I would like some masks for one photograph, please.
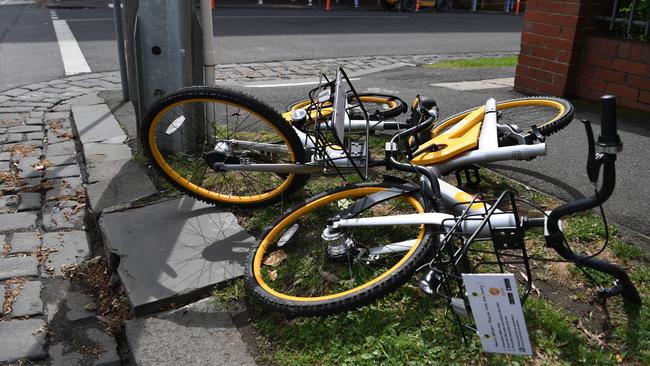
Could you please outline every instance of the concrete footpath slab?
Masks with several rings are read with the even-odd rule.
[[[72,106],[72,113],[75,123],[78,135],[82,143],[97,142],[123,143],[126,139],[126,135],[119,125],[106,104],[96,104],[98,105],[80,106]]]
[[[185,197],[130,210],[105,214],[98,220],[107,250],[120,257],[118,272],[136,316],[152,313],[163,309],[173,303],[178,304],[205,294],[216,284],[242,275],[245,258],[255,239],[240,227],[234,215],[190,198]]]
[[[251,366],[255,364],[229,314],[216,309],[212,303],[213,299],[209,298],[157,317],[144,318],[132,320],[126,323],[125,327],[128,343],[131,350],[132,362],[137,365],[230,365]]]
[[[93,178],[99,176],[104,178],[88,185],[87,190],[89,202],[93,212],[98,213],[108,208],[133,202],[156,194],[157,190],[149,177],[145,168],[138,163],[132,160],[125,161],[124,160],[95,163],[92,172]],[[123,165],[114,164],[119,162]],[[89,177],[91,172],[89,169]]]

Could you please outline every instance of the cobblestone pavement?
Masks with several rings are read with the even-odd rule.
[[[76,133],[71,120],[71,106],[83,103],[97,91],[120,88],[120,79],[113,73],[83,75],[30,85],[0,93],[0,241],[2,245],[0,259],[0,303],[2,310],[0,321],[0,363],[26,359],[47,364],[120,364],[115,340],[103,331],[93,312],[93,300],[75,284],[62,276],[64,270],[85,260],[90,254],[91,243],[85,228],[85,186],[82,176],[82,160],[77,153],[74,137]]]
[[[279,80],[285,80],[301,78],[316,78],[320,72],[331,74],[339,67],[344,67],[348,74],[355,75],[369,73],[388,68],[401,66],[405,64],[424,64],[436,62],[447,59],[460,59],[480,57],[492,57],[519,54],[514,52],[496,52],[492,53],[472,53],[386,56],[366,56],[326,59],[305,60],[285,61],[218,65],[215,74],[217,81],[227,83],[234,83]]]
[[[86,231],[86,191],[86,178],[83,154],[79,151],[78,135],[71,112],[73,106],[96,104],[99,91],[120,89],[119,72],[105,72],[79,75],[25,86],[0,92],[0,246],[0,306],[0,363],[29,360],[38,364],[120,364],[115,340],[102,330],[93,310],[93,300],[76,285],[63,276],[66,268],[82,262],[90,256],[92,248],[102,246],[89,241],[90,233]],[[386,56],[218,65],[216,78],[219,82],[240,84],[263,81],[316,78],[319,72],[330,72],[343,65],[350,75],[368,73],[405,64],[421,64],[443,59],[503,55],[490,53],[486,54],[460,54]]]

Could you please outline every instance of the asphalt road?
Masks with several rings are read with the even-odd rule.
[[[242,9],[220,8],[214,11],[215,39],[218,64],[327,58],[353,56],[480,52],[489,51],[518,51],[522,24],[522,17],[498,15],[449,13],[399,13],[370,10],[341,10],[329,13],[311,9]],[[65,75],[51,20],[51,11],[68,24],[92,72],[118,70],[115,35],[112,8],[72,9],[47,9],[32,5],[0,5],[0,61],[4,62],[0,76],[0,90],[35,81],[53,79]]]

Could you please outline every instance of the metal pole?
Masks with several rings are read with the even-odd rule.
[[[213,39],[214,35],[213,30],[213,22],[210,0],[201,0],[200,4],[201,8],[202,37],[203,47],[204,73],[204,77],[205,85],[210,86],[215,85],[215,77],[216,55]]]
[[[120,75],[122,87],[122,93],[124,102],[125,101],[130,99],[128,84],[127,70],[125,52],[124,47],[124,37],[122,23],[122,14],[121,7],[122,5],[120,0],[113,0],[114,19],[115,25],[115,29],[117,41],[117,47],[120,69]]]
[[[137,74],[138,98],[137,106],[140,118],[145,115],[145,111],[153,104],[155,100],[182,87],[193,85],[199,85],[204,82],[201,51],[201,32],[198,27],[199,18],[195,11],[198,1],[180,0],[139,0],[134,42]],[[168,148],[177,151],[181,151],[186,147],[193,146],[196,136],[174,136],[174,140],[169,142]],[[203,113],[198,110],[187,113]],[[168,146],[161,146],[164,150]]]
[[[631,5],[630,14],[627,27],[627,36],[630,37],[631,35],[631,31],[635,14],[636,10],[637,2],[636,0],[633,0]]]
[[[612,32],[615,24],[615,19],[617,14],[618,4],[618,0],[615,0],[613,4],[612,12],[611,16],[611,20],[609,30]]]

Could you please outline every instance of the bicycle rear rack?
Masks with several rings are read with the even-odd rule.
[[[522,305],[532,291],[532,273],[524,241],[524,231],[517,206],[518,202],[513,192],[505,190],[497,199],[480,199],[479,195],[469,202],[457,203],[453,207],[455,217],[444,222],[442,227],[452,227],[444,233],[437,251],[429,264],[430,271],[424,278],[436,286],[429,286],[429,293],[445,300],[447,308],[445,314],[447,318],[457,324],[461,332],[464,342],[467,342],[466,330],[476,334],[476,329],[472,320],[469,316],[469,306],[462,278],[462,273],[513,273],[524,286],[521,298]],[[497,215],[514,215],[515,227],[493,227],[490,220]],[[463,222],[474,221],[479,222],[478,229],[473,232],[462,232]],[[489,233],[489,238],[482,234],[487,226]]]

